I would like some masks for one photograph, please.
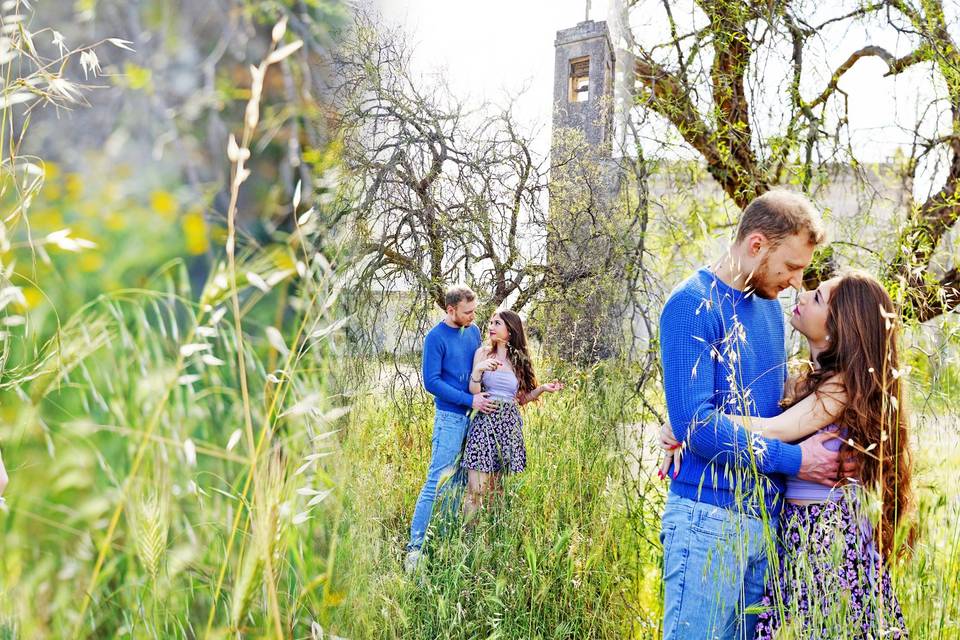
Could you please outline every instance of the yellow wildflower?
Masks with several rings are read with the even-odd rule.
[[[170,192],[158,190],[152,193],[150,199],[150,206],[152,210],[166,220],[171,220],[175,218],[178,208],[178,203],[175,197]]]
[[[75,173],[69,173],[65,179],[65,184],[66,194],[68,198],[75,199],[79,198],[83,192],[83,181],[80,175]]]
[[[187,252],[192,255],[197,255],[205,253],[208,249],[209,243],[207,228],[202,214],[202,210],[196,208],[191,210],[183,216],[182,224],[182,228],[185,240]]]
[[[100,270],[104,264],[104,260],[102,254],[96,251],[88,251],[81,254],[78,259],[78,266],[81,271],[86,272],[95,272]]]

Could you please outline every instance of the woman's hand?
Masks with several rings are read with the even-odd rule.
[[[666,478],[670,471],[671,464],[673,467],[672,477],[676,478],[679,472],[684,444],[676,440],[668,418],[661,427],[659,438],[659,443],[660,447],[664,452],[664,458],[658,469],[658,477],[662,479]]]
[[[517,396],[517,400],[520,405],[524,405],[530,402],[536,401],[542,395],[548,392],[552,393],[557,392],[563,389],[565,385],[556,379],[548,383],[541,384],[533,390],[529,392],[518,392]]]
[[[563,389],[564,385],[561,381],[553,380],[553,381],[546,383],[540,385],[542,392],[551,392],[549,393],[557,392]]]
[[[668,417],[662,425],[659,436],[661,448],[668,452],[672,452],[680,443],[676,439],[672,430],[672,427]]]
[[[493,371],[501,366],[501,362],[495,358],[488,358],[481,361],[475,366],[474,371],[475,374],[481,374],[487,371]]]

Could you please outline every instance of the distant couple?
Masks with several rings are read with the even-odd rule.
[[[885,566],[894,549],[894,534],[909,505],[911,467],[899,364],[897,311],[883,286],[867,274],[851,273],[826,280],[815,290],[800,293],[789,321],[809,342],[810,366],[795,379],[787,378],[784,315],[776,296],[789,287],[802,288],[802,274],[825,235],[814,207],[803,196],[779,189],[756,198],[744,209],[734,242],[719,260],[688,278],[669,297],[660,320],[664,387],[669,420],[660,437],[669,456],[662,468],[672,477],[660,535],[664,550],[664,637],[670,639],[774,638],[782,630],[792,638],[906,638],[907,630]],[[862,490],[878,490],[883,504],[877,536],[863,509]]]
[[[468,519],[493,495],[500,491],[502,473],[520,473],[526,467],[526,453],[522,430],[522,419],[518,406],[537,399],[544,393],[559,391],[563,385],[556,381],[538,384],[529,352],[523,324],[519,316],[511,310],[500,310],[494,313],[487,324],[488,342],[482,345],[480,331],[474,323],[477,305],[477,295],[466,285],[457,285],[446,290],[444,298],[446,316],[427,335],[424,342],[422,372],[425,389],[434,396],[436,410],[433,430],[431,455],[426,478],[415,507],[404,569],[411,573],[418,565],[428,526],[437,500],[446,498],[447,508],[458,503],[457,493],[463,486],[463,470],[467,471],[467,497],[462,508]]]

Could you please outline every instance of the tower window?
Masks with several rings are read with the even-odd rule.
[[[570,60],[570,89],[569,102],[587,102],[589,99],[589,56]]]

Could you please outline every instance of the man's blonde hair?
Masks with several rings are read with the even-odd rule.
[[[468,286],[464,284],[456,284],[446,289],[444,296],[444,302],[445,308],[453,307],[456,308],[461,301],[472,301],[476,299],[476,293]]]
[[[761,232],[775,246],[787,237],[806,234],[809,243],[815,245],[823,243],[826,235],[820,215],[810,200],[801,194],[783,189],[775,189],[765,193],[751,201],[744,210],[737,228],[736,242],[742,242],[750,233]]]

